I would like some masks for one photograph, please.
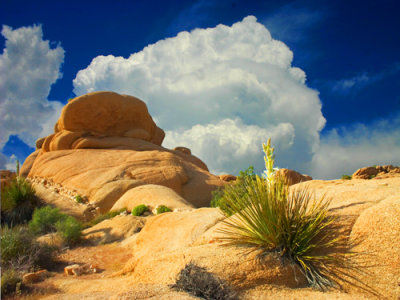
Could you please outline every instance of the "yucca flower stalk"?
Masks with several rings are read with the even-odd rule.
[[[274,162],[275,158],[274,151],[274,147],[271,147],[271,138],[267,139],[267,144],[262,143],[264,153],[265,169],[264,174],[268,182],[272,184],[274,180],[275,177],[275,173],[277,169],[278,168],[274,168]]]

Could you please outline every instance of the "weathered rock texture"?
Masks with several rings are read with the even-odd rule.
[[[290,290],[286,288],[305,287],[304,277],[289,265],[282,265],[276,257],[267,255],[262,264],[252,255],[244,256],[241,248],[222,246],[220,229],[225,226],[222,222],[224,218],[215,208],[202,208],[187,212],[171,213],[153,217],[128,245],[132,250],[133,257],[125,266],[124,272],[128,272],[136,283],[155,284],[171,284],[187,262],[192,262],[214,273],[231,284],[240,291],[251,290],[244,299],[279,299],[304,298],[327,299],[322,293],[309,290]],[[382,297],[397,299],[400,295],[400,287],[398,283],[400,276],[400,223],[400,176],[375,181],[357,180],[347,181],[339,180],[331,181],[313,180],[294,185],[292,189],[307,187],[314,192],[317,199],[324,196],[332,199],[330,210],[336,217],[337,234],[357,243],[351,250],[362,254],[352,257],[353,263],[359,263],[360,273],[354,273],[360,282],[369,286]],[[374,299],[373,295],[351,284],[343,283],[344,288],[349,294],[333,291],[328,295],[336,299]],[[366,263],[373,266],[367,269],[362,268]],[[261,286],[267,287],[263,289],[253,288]]]
[[[121,95],[111,92],[95,92],[72,99],[63,109],[61,115],[55,127],[55,133],[49,136],[44,140],[41,148],[45,151],[50,151],[72,149],[92,148],[94,143],[92,142],[105,137],[114,137],[113,143],[119,143],[116,137],[123,138],[134,138],[147,141],[157,145],[161,145],[165,135],[162,129],[158,128],[148,112],[146,104],[142,101],[132,96],[125,95]]]
[[[144,227],[131,245],[134,257],[127,263],[123,272],[133,272],[134,281],[138,283],[156,283],[169,284],[173,283],[181,269],[190,262],[205,268],[227,282],[240,289],[247,288],[266,283],[293,287],[302,286],[306,282],[296,267],[287,265],[283,267],[278,258],[272,255],[268,257],[261,263],[252,255],[244,257],[242,249],[224,247],[212,240],[201,237],[220,223],[225,218],[217,208],[202,208],[189,212],[166,213],[149,219]]]
[[[358,169],[352,176],[353,179],[378,179],[391,177],[396,176],[400,176],[400,168],[398,165],[397,167],[390,165],[386,165],[382,166],[378,166],[366,167]]]
[[[91,214],[87,214],[86,219],[90,219],[96,213],[103,213],[111,209],[116,202],[128,191],[139,186],[151,184],[163,186],[170,189],[180,197],[181,205],[175,203],[176,208],[198,207],[207,206],[211,199],[211,191],[225,184],[222,180],[208,172],[207,166],[199,159],[191,154],[189,149],[182,147],[171,150],[161,147],[164,133],[153,121],[144,102],[134,97],[110,92],[95,92],[72,99],[63,109],[55,128],[55,133],[37,142],[38,150],[29,156],[20,171],[38,185],[48,188],[44,182],[51,182],[61,190],[70,191],[73,196],[79,195],[88,200],[83,205],[90,205]],[[146,204],[145,196],[134,200]],[[46,203],[46,195],[42,196]]]
[[[121,214],[113,218],[105,220],[91,227],[86,229],[82,231],[83,238],[95,244],[104,244],[122,240],[126,239],[139,232],[143,227],[145,223],[145,218],[129,215],[125,215]]]
[[[289,185],[291,185],[306,181],[312,180],[312,177],[308,175],[298,173],[297,171],[283,168],[276,171],[277,175],[282,177],[286,180]]]

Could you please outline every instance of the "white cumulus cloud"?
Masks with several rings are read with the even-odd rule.
[[[49,44],[49,41],[43,39],[42,26],[36,26],[24,27],[13,29],[8,26],[3,26],[1,33],[4,37],[6,41],[4,50],[0,57],[0,126],[1,130],[0,139],[0,149],[4,146],[10,135],[17,135],[28,145],[33,146],[36,139],[44,133],[48,134],[48,125],[42,126],[50,119],[54,119],[54,115],[59,116],[61,103],[48,101],[47,97],[50,91],[51,86],[57,79],[61,77],[60,67],[64,59],[64,49],[59,45],[52,49]]]
[[[341,178],[342,174],[351,175],[358,169],[366,166],[391,164],[396,166],[400,165],[400,115],[395,118],[388,120],[375,121],[370,125],[356,124],[347,128],[334,129],[322,137],[320,147],[314,156],[311,165],[311,172],[315,178],[328,179]]]
[[[160,127],[167,131],[165,145],[169,147],[186,146],[192,149],[193,154],[202,158],[212,171],[235,173],[246,168],[253,163],[257,171],[261,172],[264,167],[262,145],[271,136],[273,144],[277,146],[277,164],[281,167],[288,167],[302,171],[307,170],[313,153],[319,146],[319,134],[325,123],[321,108],[318,92],[305,86],[306,75],[302,70],[291,65],[293,54],[285,44],[272,38],[267,28],[258,22],[255,17],[249,16],[231,26],[219,25],[214,28],[198,29],[188,32],[181,32],[175,37],[159,41],[126,58],[109,55],[95,57],[87,68],[79,71],[73,82],[74,92],[78,95],[93,91],[108,90],[137,96],[146,102],[152,115]]]

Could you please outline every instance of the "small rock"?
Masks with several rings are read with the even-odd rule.
[[[73,270],[75,269],[79,269],[80,267],[80,265],[78,264],[73,264],[75,265],[71,265],[64,268],[64,273],[67,275],[74,275],[74,274]]]
[[[48,271],[44,269],[42,270],[36,271],[38,272],[27,273],[22,276],[22,282],[25,284],[33,283],[41,281],[45,279],[48,275]]]
[[[64,268],[64,273],[67,275],[72,275],[79,276],[84,274],[97,273],[99,270],[98,266],[94,264],[88,264],[90,263],[82,265],[77,264],[71,265]]]
[[[178,146],[179,147],[175,147],[173,150],[182,152],[186,154],[191,155],[191,151],[190,149],[186,147]]]
[[[229,182],[234,181],[238,178],[236,176],[229,174],[224,174],[217,176],[222,180],[226,182]]]

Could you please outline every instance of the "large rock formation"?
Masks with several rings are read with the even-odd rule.
[[[60,117],[55,126],[55,133],[37,141],[38,149],[27,158],[21,169],[21,173],[31,179],[35,185],[41,185],[55,193],[61,193],[72,200],[78,195],[87,200],[82,204],[94,214],[107,211],[129,190],[148,184],[160,185],[171,189],[182,198],[182,208],[208,206],[211,199],[211,191],[225,183],[217,177],[209,173],[206,165],[199,159],[191,154],[189,149],[182,147],[170,150],[161,146],[164,136],[163,130],[157,127],[150,115],[144,102],[134,97],[110,92],[95,92],[72,99],[63,109]],[[146,197],[134,200],[146,204]],[[135,196],[147,193],[130,193]],[[70,207],[72,203],[66,203],[66,208]],[[86,213],[86,218],[90,218],[90,213]],[[179,204],[174,202],[177,209]]]

